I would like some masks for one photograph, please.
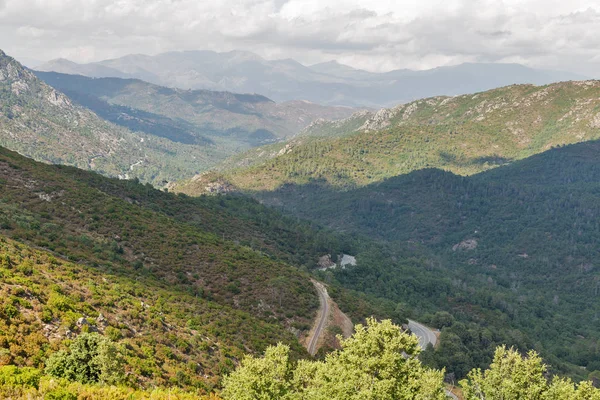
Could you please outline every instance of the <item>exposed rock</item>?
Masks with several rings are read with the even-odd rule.
[[[97,324],[101,326],[105,326],[107,325],[107,321],[105,317],[104,317],[102,313],[100,313],[96,320]]]
[[[591,128],[593,128],[600,129],[600,113],[597,113],[592,119],[589,124]]]
[[[476,249],[478,245],[478,241],[475,239],[467,239],[453,246],[452,249],[454,251],[460,250],[464,250],[468,251]]]
[[[336,264],[331,260],[331,256],[332,255],[328,254],[320,257],[318,262],[317,263],[318,269],[323,270],[324,270],[337,267],[336,266]]]
[[[225,181],[218,181],[214,182],[209,182],[205,188],[206,192],[216,194],[231,193],[235,191],[235,187],[229,183]]]
[[[367,131],[380,130],[390,126],[392,118],[397,114],[398,110],[397,108],[393,109],[381,109],[374,115],[365,122],[358,130]]]
[[[343,254],[340,261],[340,266],[343,268],[349,265],[352,266],[356,266],[357,262],[356,263],[356,258],[353,256],[345,254]]]
[[[85,325],[85,326],[89,326],[89,323],[86,318],[82,317],[78,319],[76,323],[78,327],[81,327]]]

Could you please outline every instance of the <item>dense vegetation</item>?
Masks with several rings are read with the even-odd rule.
[[[377,252],[367,246],[355,248],[359,266],[327,273],[324,277],[358,291],[392,300],[400,312],[442,328],[440,347],[422,354],[429,366],[447,367],[448,379],[461,379],[472,367],[485,367],[491,362],[495,346],[505,343],[523,350],[534,348],[550,361],[550,369],[581,378],[599,369],[600,354],[596,349],[598,341],[596,243],[599,238],[597,184],[600,174],[596,162],[600,146],[594,141],[552,150],[537,156],[527,157],[558,145],[596,138],[600,133],[598,118],[598,81],[561,83],[544,87],[514,86],[474,95],[422,100],[382,112],[364,123],[363,132],[337,139],[313,140],[287,149],[285,154],[246,169],[226,171],[216,179],[232,182],[261,200],[295,216],[306,218],[346,233],[364,235],[380,241]],[[189,194],[199,194],[207,182],[199,180],[173,188]],[[439,311],[451,312],[442,324]]]
[[[288,356],[289,349],[282,345],[268,348],[263,358],[246,357],[236,371],[225,378],[222,395],[225,399],[238,400],[268,399],[305,400],[327,399],[336,400],[354,400],[371,399],[376,400],[413,399],[442,400],[446,398],[443,383],[443,372],[424,369],[416,356],[419,351],[417,339],[402,332],[400,327],[393,325],[389,320],[379,323],[373,319],[369,319],[366,326],[357,325],[353,337],[341,341],[341,350],[328,354],[324,361],[301,361],[296,364],[291,363]]]
[[[289,362],[286,346],[269,347],[263,358],[246,357],[236,371],[227,377],[222,395],[226,399],[246,400],[257,399],[324,399],[339,400],[354,399],[391,400],[428,400],[445,399],[442,371],[424,368],[415,356],[419,353],[416,338],[407,335],[388,321],[378,322],[368,319],[367,326],[358,325],[352,338],[342,341],[341,349],[328,355],[324,362],[302,361],[296,364]],[[600,390],[594,388],[590,380],[575,385],[572,380],[556,377],[550,379],[545,375],[548,369],[536,352],[531,351],[524,355],[503,346],[496,348],[493,361],[488,370],[477,369],[470,371],[467,378],[461,381],[465,400],[577,400],[600,400]]]
[[[536,348],[550,361],[552,369],[582,377],[599,369],[597,306],[598,302],[597,267],[598,249],[595,244],[600,236],[600,228],[596,222],[599,204],[597,197],[600,172],[596,160],[600,150],[600,142],[589,142],[551,150],[543,154],[471,177],[462,177],[438,170],[423,170],[355,190],[340,192],[324,185],[287,186],[277,191],[261,194],[267,198],[275,198],[287,211],[348,232],[364,234],[382,241],[380,250],[375,252],[365,248],[357,253],[358,267],[333,272],[332,277],[347,287],[386,298],[402,305],[405,313],[442,328],[440,348],[424,354],[431,366],[444,367],[457,378],[463,377],[473,366],[484,367],[491,361],[493,348],[504,343],[523,349]],[[441,323],[434,318],[439,310],[451,311],[453,317]],[[587,369],[569,368],[564,361]]]
[[[261,350],[277,340],[289,343],[297,355],[305,354],[298,341],[286,328],[300,335],[310,326],[318,303],[312,285],[305,275],[252,249],[242,246],[160,213],[107,194],[71,179],[58,168],[36,163],[2,149],[0,165],[0,226],[4,235],[52,251],[56,256],[41,256],[12,244],[3,251],[3,260],[12,267],[2,278],[8,310],[17,309],[19,318],[11,333],[4,331],[7,362],[19,365],[40,365],[45,357],[40,349],[48,349],[47,343],[63,339],[81,317],[97,319],[101,312],[114,326],[116,336],[132,337],[146,360],[137,367],[134,377],[163,385],[176,375],[179,368],[188,377],[190,367],[200,365],[205,377],[189,381],[182,377],[181,385],[214,385],[216,376],[227,369],[242,352]],[[58,257],[89,265],[90,270],[74,267],[76,273],[53,265],[65,265]],[[19,294],[28,298],[38,292],[40,304],[30,301],[18,302]],[[204,359],[212,345],[217,356]],[[50,325],[45,333],[33,321]],[[30,304],[36,312],[22,313]],[[32,346],[31,351],[23,352],[19,346]]]
[[[205,393],[219,384],[219,377],[232,368],[243,354],[260,351],[277,342],[287,343],[294,359],[308,355],[300,345],[312,323],[318,302],[307,272],[322,254],[351,251],[358,241],[333,234],[310,223],[290,219],[243,196],[195,198],[163,192],[137,182],[112,179],[74,168],[41,164],[4,149],[0,149],[0,232],[3,242],[0,252],[3,267],[1,271],[3,323],[0,327],[0,363],[21,366],[43,367],[54,350],[68,349],[71,338],[82,333],[99,331],[125,349],[127,384],[136,387],[175,385]],[[397,312],[394,302],[356,294],[332,286],[332,292],[354,320],[359,321],[368,316],[390,317],[401,323],[405,316]],[[302,267],[302,273],[282,262]]]
[[[112,78],[90,78],[79,75],[70,75],[51,72],[34,72],[37,76],[51,86],[65,93],[72,99],[89,108],[104,118],[119,125],[153,134],[165,135],[175,141],[182,140],[193,140],[206,135],[216,141],[224,137],[230,137],[231,152],[293,136],[317,118],[335,120],[347,117],[356,109],[345,107],[330,107],[302,101],[293,101],[278,104],[263,96],[252,94],[241,94],[203,90],[183,90],[157,86],[140,80]]]
[[[449,98],[441,97],[420,100],[388,110],[382,110],[370,118],[362,116],[364,123],[353,136],[335,129],[338,123],[324,123],[314,127],[312,135],[332,130],[343,136],[294,145],[287,151],[248,168],[236,169],[222,173],[225,179],[242,190],[250,191],[273,190],[289,183],[302,184],[321,181],[339,189],[354,188],[424,168],[438,168],[462,175],[468,175],[486,170],[548,150],[553,146],[576,143],[600,138],[600,81],[567,82],[538,87],[529,85],[511,86],[473,95],[467,95]],[[181,185],[178,190],[194,195],[204,192],[204,187],[191,184]]]

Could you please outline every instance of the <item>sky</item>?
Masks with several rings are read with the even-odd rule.
[[[209,0],[0,0],[0,49],[29,65],[59,57],[78,62],[92,62],[134,53],[153,54],[176,50],[252,51],[268,59],[292,58],[306,65],[333,60],[361,69],[380,72],[403,68],[425,69],[468,62],[514,62],[538,68],[563,70],[596,77],[600,75],[600,1],[596,0],[444,0]]]

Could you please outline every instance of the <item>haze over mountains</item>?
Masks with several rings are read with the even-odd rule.
[[[166,52],[155,56],[141,55],[130,55],[115,59],[85,64],[79,64],[63,59],[57,59],[36,67],[37,70],[98,77],[136,78],[159,85],[184,89],[205,89],[246,93],[259,93],[276,101],[307,100],[322,104],[377,107],[390,106],[420,98],[441,95],[455,95],[477,92],[516,83],[545,84],[560,81],[586,79],[580,75],[564,72],[533,69],[517,64],[492,64],[478,63],[436,68],[422,71],[398,70],[385,73],[374,73],[358,70],[333,62],[305,66],[292,59],[278,60],[267,60],[251,52],[239,51],[220,53],[209,51]]]
[[[303,101],[287,102],[280,105],[263,96],[207,91],[186,91],[161,87],[138,80],[126,80],[117,78],[95,79],[85,77],[52,73],[37,73],[55,87],[49,86],[13,59],[0,51],[0,144],[41,161],[67,164],[98,171],[111,176],[134,177],[156,184],[190,177],[213,166],[227,157],[255,146],[292,137],[318,118],[334,119],[346,117],[357,110],[345,107],[327,107]]]
[[[328,62],[307,67],[291,60],[267,61],[250,53],[169,53],[153,57],[131,56],[85,66],[59,61],[68,73],[85,73],[90,76],[28,70],[0,51],[0,225],[0,281],[0,345],[0,363],[34,367],[37,373],[77,337],[93,331],[122,346],[129,380],[125,383],[134,387],[175,386],[203,395],[218,389],[245,354],[256,354],[278,341],[290,346],[293,360],[310,357],[300,345],[315,342],[326,352],[340,345],[334,336],[371,315],[401,324],[412,318],[440,329],[439,345],[425,349],[420,358],[426,366],[446,371],[448,381],[464,378],[472,368],[488,368],[495,348],[504,344],[525,352],[533,348],[550,361],[549,373],[584,379],[600,376],[600,320],[599,223],[600,81],[570,81],[539,86],[513,83],[523,80],[541,82],[568,79],[571,75],[530,69],[514,64],[469,64],[426,71],[396,71],[379,75]],[[321,105],[301,100],[277,103],[265,95],[191,88],[195,85],[300,98],[308,94],[330,104],[395,104],[380,111]],[[507,83],[511,85],[476,93],[428,97],[408,102],[398,99],[428,92],[463,92]],[[326,283],[335,311],[328,312],[329,300],[316,293],[310,279]]]
[[[167,137],[172,133],[171,141],[194,141],[193,136],[204,135],[214,137],[228,138],[238,143],[241,148],[265,144],[294,136],[316,120],[333,120],[344,119],[358,110],[354,108],[326,106],[300,100],[277,103],[264,96],[204,90],[186,90],[166,88],[135,79],[107,78],[94,78],[49,72],[34,72],[40,79],[112,122],[129,128]]]

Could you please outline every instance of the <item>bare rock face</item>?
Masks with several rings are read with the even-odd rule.
[[[467,239],[453,246],[452,249],[454,251],[460,251],[458,250],[465,251],[470,251],[476,249],[478,245],[478,241],[475,239]]]
[[[364,125],[358,130],[371,131],[380,130],[390,126],[392,117],[393,119],[399,110],[395,109],[382,109],[377,112],[373,117],[366,121]]]
[[[336,267],[336,264],[332,261],[331,256],[330,254],[326,254],[328,255],[321,256],[317,264],[319,269],[323,270]]]
[[[216,194],[221,194],[230,193],[235,191],[235,187],[227,182],[225,181],[217,181],[215,182],[211,182],[207,184],[206,189],[205,187],[206,192]]]
[[[59,93],[55,90],[51,89],[48,94],[47,96],[47,100],[52,104],[58,107],[66,107],[71,106],[71,102],[69,101],[67,97]]]

